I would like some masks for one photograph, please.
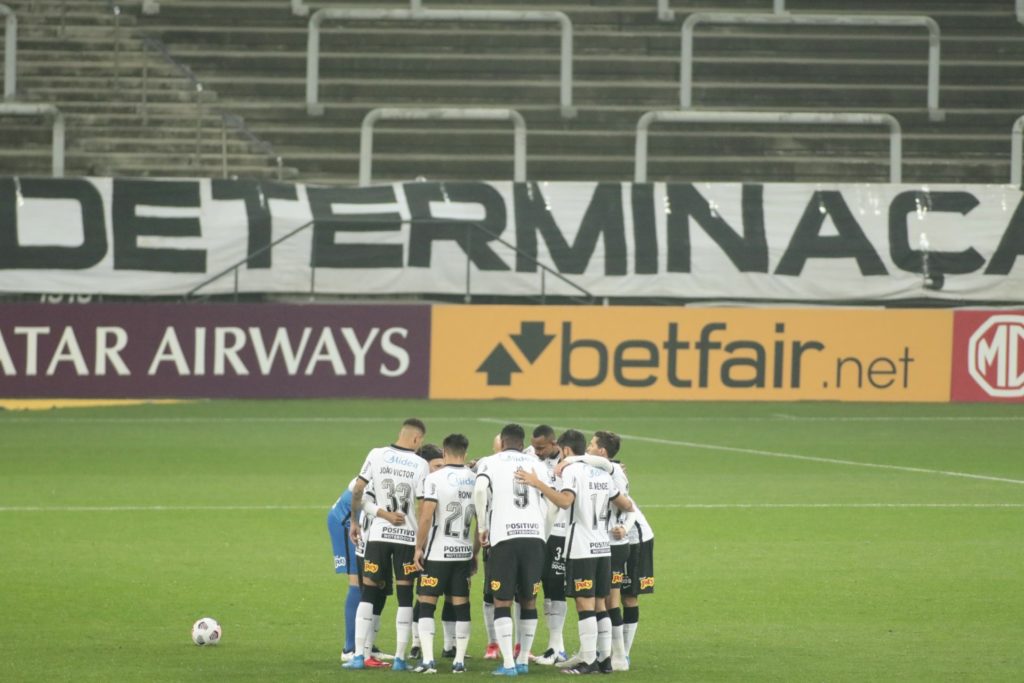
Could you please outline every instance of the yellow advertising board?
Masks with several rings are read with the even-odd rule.
[[[430,397],[437,399],[731,400],[949,401],[953,312],[944,310],[809,309],[708,309],[675,307],[461,306],[433,306]]]

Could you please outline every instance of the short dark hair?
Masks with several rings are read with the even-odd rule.
[[[426,427],[423,421],[417,418],[407,418],[403,423],[402,427],[411,427],[418,430],[425,435],[427,431]]]
[[[597,441],[597,445],[601,448],[605,449],[609,458],[615,457],[619,451],[621,446],[621,440],[619,436],[613,432],[607,431],[596,431],[594,437]]]
[[[556,435],[555,430],[549,425],[543,424],[538,426],[533,430],[532,437],[535,438],[543,438],[554,439]]]
[[[444,439],[443,444],[444,451],[457,455],[464,456],[468,450],[469,442],[468,438],[462,434],[458,433],[454,433],[449,435]]]
[[[585,454],[587,441],[583,433],[578,430],[570,429],[562,433],[557,440],[557,445],[561,448],[568,447],[576,455],[581,455]]]
[[[417,452],[419,456],[423,458],[425,461],[429,462],[435,459],[443,457],[442,449],[435,444],[429,443],[427,444],[423,444]]]
[[[500,433],[500,437],[503,448],[510,449],[523,449],[525,438],[525,430],[521,425],[514,423],[510,423],[503,427]]]

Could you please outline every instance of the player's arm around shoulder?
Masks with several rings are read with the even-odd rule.
[[[539,490],[543,495],[547,499],[560,508],[566,509],[572,505],[575,494],[571,492],[561,491],[557,491],[544,481],[547,477],[546,471],[542,471],[539,464],[530,469],[523,469],[516,471],[515,476],[518,480],[523,482],[530,486]]]

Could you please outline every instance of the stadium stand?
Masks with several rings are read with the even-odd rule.
[[[58,104],[68,118],[68,174],[94,172],[124,175],[221,175],[221,118],[214,109],[243,117],[250,132],[268,143],[302,181],[355,184],[358,174],[360,122],[376,107],[499,107],[521,111],[529,127],[529,178],[547,180],[625,180],[632,179],[637,122],[646,111],[679,108],[681,24],[690,13],[712,11],[772,12],[772,0],[673,0],[673,21],[659,21],[656,0],[488,0],[423,2],[423,7],[563,10],[573,21],[576,119],[563,118],[559,110],[559,27],[374,21],[324,25],[321,36],[320,99],[326,114],[310,118],[305,108],[307,18],[293,15],[290,0],[163,0],[158,15],[143,15],[140,1],[122,2],[121,77],[112,79],[114,18],[102,1],[12,1],[23,27],[19,97]],[[919,29],[801,26],[700,26],[695,37],[694,104],[696,108],[771,111],[868,112],[894,115],[903,127],[904,182],[1005,183],[1009,177],[1010,129],[1022,110],[1019,94],[1024,37],[1012,0],[790,0],[785,7],[792,12],[928,15],[942,30],[941,105],[946,121],[930,121],[926,106],[927,34]],[[715,123],[657,127],[650,132],[650,180],[886,181],[889,171],[886,130],[822,126],[814,128]],[[505,123],[382,121],[374,158],[374,180],[512,178],[512,157]],[[3,121],[1,163],[7,173],[44,173],[49,166],[47,127]],[[274,156],[234,130],[228,131],[229,174],[276,177]],[[186,66],[204,86],[200,164],[196,163],[197,94],[192,79],[142,44],[142,35],[160,39],[178,65]],[[149,125],[140,124],[141,74],[144,53],[149,53]],[[398,2],[310,2],[308,7],[410,7]]]

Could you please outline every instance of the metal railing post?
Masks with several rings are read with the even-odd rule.
[[[227,179],[228,177],[228,154],[227,131],[227,126],[226,117],[222,116],[221,119],[221,151],[222,173],[222,178]]]
[[[745,112],[730,110],[719,111],[707,110],[664,110],[647,112],[638,119],[634,166],[634,183],[648,183],[647,171],[648,163],[648,137],[650,124],[657,122],[750,123],[816,125],[886,125],[890,131],[889,161],[890,165],[889,183],[902,183],[902,132],[898,120],[890,114],[864,113],[757,112]]]
[[[293,15],[298,16],[308,16],[309,12],[309,7],[304,4],[303,0],[291,0],[291,11]]]
[[[1016,18],[1019,23],[1024,24],[1024,0],[1016,0],[1015,4],[1016,10]]]
[[[785,4],[785,0],[773,0],[773,12],[776,14],[781,14],[786,12]]]
[[[1024,114],[1016,119],[1012,127],[1011,134],[1011,162],[1010,183],[1015,187],[1020,188],[1022,181],[1022,152],[1024,152],[1024,144],[1022,144],[1022,135],[1024,135]]]
[[[572,22],[564,12],[552,11],[475,10],[469,9],[393,9],[323,8],[312,13],[308,24],[306,78],[306,107],[309,115],[318,116],[324,114],[324,107],[319,101],[319,84],[320,30],[324,19],[352,20],[439,21],[500,22],[557,22],[560,27],[560,78],[559,95],[560,113],[563,118],[572,118],[577,114],[573,102],[573,55],[574,51]]]
[[[202,125],[203,114],[202,101],[202,85],[197,83],[195,87],[196,109],[195,149],[194,162],[197,169],[201,167],[201,147]]]
[[[927,28],[929,35],[927,104],[930,120],[939,121],[946,117],[939,107],[940,83],[940,53],[941,33],[938,24],[931,17],[920,15],[905,15],[895,16],[794,14],[788,12],[764,14],[703,13],[698,12],[689,15],[682,25],[681,45],[680,108],[687,109],[692,108],[693,73],[693,34],[698,24],[741,25],[782,25],[920,27]]]
[[[471,303],[471,269],[472,261],[471,256],[472,234],[471,225],[467,223],[466,230],[466,251],[465,288],[464,303]]]
[[[142,44],[142,80],[141,103],[141,111],[140,111],[143,127],[148,126],[148,97],[149,75],[149,68],[148,49],[147,45],[144,41]]]
[[[114,36],[115,40],[114,47],[114,79],[115,89],[120,90],[120,79],[121,65],[120,67],[121,38],[120,17],[121,11],[119,6],[113,5],[114,25]]]
[[[657,5],[657,16],[660,21],[672,21],[675,17],[675,13],[669,8],[669,0],[658,0]]]
[[[51,171],[53,177],[63,177],[65,170],[65,122],[62,112],[54,105],[44,104],[2,103],[0,107],[0,115],[29,116],[46,116],[52,119]]]
[[[514,127],[514,169],[513,178],[516,183],[526,181],[527,133],[525,121],[519,112],[509,109],[459,108],[376,108],[367,113],[363,120],[360,133],[359,187],[371,185],[374,126],[378,120],[467,120],[486,121],[511,120]]]
[[[0,4],[0,15],[4,15],[5,21],[4,70],[4,100],[10,100],[15,98],[17,90],[17,39],[18,27],[17,16],[9,6]]]

